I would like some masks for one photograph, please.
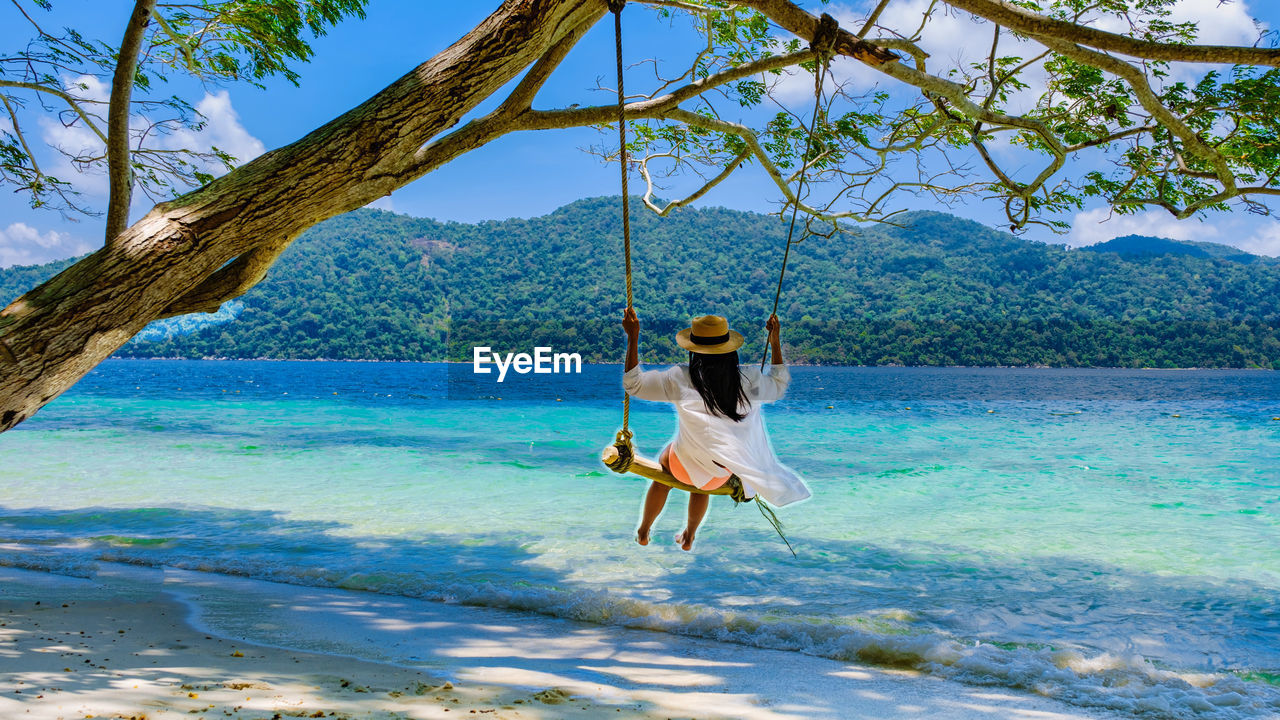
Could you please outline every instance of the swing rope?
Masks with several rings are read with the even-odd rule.
[[[815,79],[815,101],[806,139],[805,149],[801,156],[801,165],[784,254],[775,293],[771,316],[776,315],[788,263],[790,250],[794,244],[798,244],[809,236],[807,222],[805,232],[799,240],[793,240],[797,221],[798,212],[802,197],[809,165],[809,154],[814,151],[814,137],[821,110],[824,80],[829,71],[829,64],[838,34],[838,24],[832,16],[824,13],[821,17],[810,47],[818,56],[814,75]],[[765,346],[761,362],[761,371],[763,371],[770,355],[771,345],[766,338]]]
[[[807,157],[814,147],[814,135],[821,110],[822,90],[832,52],[838,33],[838,24],[830,15],[823,13],[810,46],[818,56],[815,72],[815,103],[808,131],[782,264],[771,314],[776,314],[791,247],[805,239],[807,233],[798,240],[793,240],[799,206],[802,197],[809,162]],[[617,96],[617,112],[622,200],[623,245],[625,264],[626,309],[634,309],[629,200],[629,155],[627,147],[621,14],[627,0],[608,0],[608,8],[614,14]],[[739,477],[733,474],[721,489],[708,491],[670,479],[653,479],[671,487],[701,494],[729,494],[737,505],[754,500],[761,514],[777,533],[795,557],[795,550],[782,531],[782,524],[773,509],[759,496],[747,498]],[[624,390],[622,427],[616,435],[614,447],[617,456],[606,464],[613,472],[626,473],[631,469],[636,459],[633,443],[633,432],[629,429],[630,397]],[[761,365],[762,371],[768,358],[769,346],[767,342]]]
[[[625,265],[625,288],[627,309],[634,309],[629,201],[628,154],[626,134],[623,54],[621,16],[626,0],[608,0],[608,6],[614,17],[616,61],[617,104],[622,202],[622,218]],[[629,429],[630,395],[624,391],[622,429],[617,433],[615,444],[619,451],[617,464],[609,466],[616,472],[625,473],[634,462],[633,434]]]

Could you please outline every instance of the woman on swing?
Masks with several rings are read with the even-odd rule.
[[[781,398],[791,379],[783,360],[780,341],[780,322],[775,314],[766,323],[773,362],[768,374],[753,366],[740,369],[737,350],[743,343],[742,335],[729,329],[726,318],[712,315],[698,317],[676,335],[677,344],[689,351],[689,363],[662,370],[642,370],[638,350],[640,322],[633,308],[627,308],[622,324],[628,343],[623,384],[627,394],[641,399],[674,403],[679,423],[675,438],[663,450],[659,459],[664,470],[685,484],[709,491],[724,485],[734,474],[740,479],[747,498],[757,494],[778,507],[810,497],[809,490],[796,474],[779,463],[768,441],[759,406]],[[654,481],[648,489],[636,538],[640,545],[648,545],[653,524],[663,509],[671,488]],[[708,509],[709,494],[690,493],[686,528],[676,536],[676,543],[687,551],[693,548],[696,532]]]

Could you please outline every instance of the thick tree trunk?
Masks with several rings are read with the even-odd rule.
[[[193,309],[211,309],[256,282],[278,253],[305,229],[329,217],[358,208],[424,174],[439,164],[424,161],[420,149],[562,41],[579,35],[605,13],[605,0],[509,0],[466,36],[361,105],[292,144],[270,152],[198,190],[156,208],[97,252],[0,310],[0,432],[13,427],[60,394],[154,319]],[[446,160],[457,153],[437,153]]]

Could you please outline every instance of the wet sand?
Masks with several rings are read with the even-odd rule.
[[[88,580],[0,567],[0,717],[63,720],[87,718],[255,718],[565,718],[730,718],[761,719],[847,717],[904,720],[917,717],[1074,719],[1104,717],[1036,696],[967,686],[916,674],[637,630],[602,627],[504,611],[448,605],[344,591],[297,587],[202,573],[104,566],[107,570]],[[210,629],[218,617],[242,620],[271,641],[262,645]],[[412,642],[415,666],[384,660],[402,652]],[[307,651],[320,646],[343,649],[344,653]]]

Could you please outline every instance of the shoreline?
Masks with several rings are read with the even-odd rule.
[[[88,717],[279,717],[430,718],[475,714],[501,718],[609,717],[634,718],[739,718],[746,720],[858,717],[891,720],[936,716],[965,720],[1033,716],[1050,720],[1081,720],[1114,716],[1007,689],[971,686],[910,671],[864,666],[782,651],[750,648],[650,631],[607,627],[509,611],[444,604],[344,590],[308,588],[199,572],[102,564],[93,579],[70,578],[31,570],[0,569],[0,715],[39,718]]]

